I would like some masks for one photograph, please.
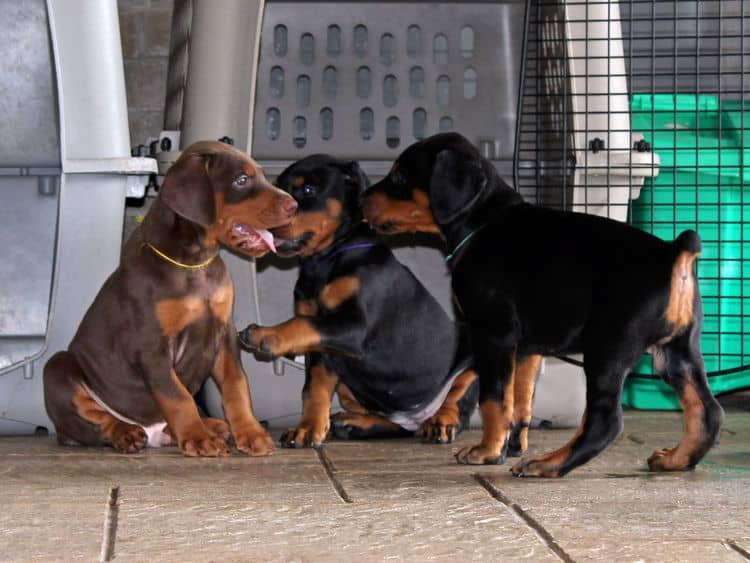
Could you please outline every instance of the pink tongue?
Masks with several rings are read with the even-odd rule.
[[[263,241],[270,250],[275,253],[276,249],[274,243],[274,238],[272,234],[268,230],[264,229],[256,229],[256,233],[261,237]]]

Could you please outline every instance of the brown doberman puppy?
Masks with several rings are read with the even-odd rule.
[[[83,319],[67,351],[57,352],[44,368],[45,407],[56,428],[60,445],[110,446],[121,452],[136,452],[147,446],[158,447],[176,441],[185,456],[228,456],[230,436],[239,450],[253,456],[273,453],[273,441],[254,416],[247,381],[239,360],[238,340],[232,317],[234,291],[232,281],[219,253],[221,244],[253,258],[275,249],[268,229],[287,223],[298,206],[290,196],[268,183],[260,166],[244,153],[221,142],[202,141],[189,146],[166,174],[158,196],[143,221],[125,245],[119,266],[107,279]],[[192,396],[211,373],[222,392],[226,420],[201,418]]]

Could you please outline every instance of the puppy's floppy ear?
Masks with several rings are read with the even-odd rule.
[[[345,180],[358,186],[360,192],[361,192],[368,188],[370,184],[369,178],[367,176],[361,169],[357,162],[358,161],[346,161],[342,163],[341,169],[344,175]]]
[[[481,161],[469,157],[451,149],[445,149],[437,154],[430,181],[429,192],[430,205],[436,222],[440,225],[448,224],[471,209],[483,194],[488,184],[488,177],[482,167]]]
[[[179,215],[206,228],[213,224],[216,219],[216,212],[213,191],[208,173],[212,158],[206,154],[190,153],[182,156],[176,161],[168,171],[159,190],[159,196],[167,206]]]

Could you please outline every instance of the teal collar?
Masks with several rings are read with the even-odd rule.
[[[486,223],[472,231],[466,236],[462,239],[449,255],[445,257],[445,262],[450,262],[455,256],[459,249],[469,242],[470,239],[485,227],[488,225]]]

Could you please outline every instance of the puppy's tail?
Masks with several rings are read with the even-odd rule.
[[[672,245],[676,256],[683,252],[687,252],[693,255],[697,255],[701,253],[702,249],[702,242],[698,234],[692,230],[685,230],[673,241]]]

